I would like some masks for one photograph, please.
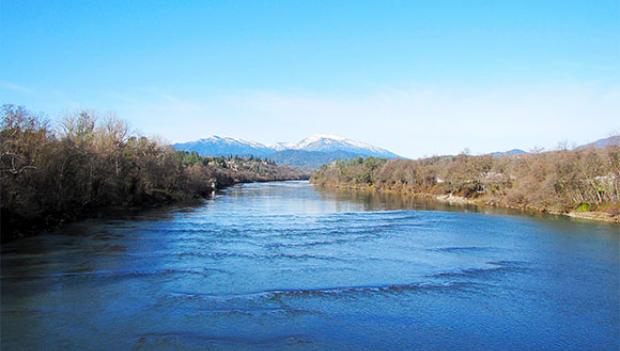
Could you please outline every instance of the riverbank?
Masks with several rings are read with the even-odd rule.
[[[547,152],[505,157],[494,157],[490,155],[473,156],[465,154],[450,156],[439,156],[413,160],[396,159],[360,158],[344,161],[338,161],[324,166],[312,175],[312,183],[321,185],[370,188],[411,196],[431,198],[438,201],[515,209],[527,212],[554,214],[592,220],[620,223],[620,146],[608,146],[600,149],[595,148]]]
[[[153,209],[182,204],[193,205],[200,205],[204,199],[209,199],[215,192],[238,184],[261,183],[275,181],[308,180],[308,176],[301,173],[298,177],[282,178],[262,178],[238,180],[230,179],[215,181],[200,192],[192,195],[184,194],[177,194],[173,195],[162,192],[158,192],[153,196],[146,199],[141,204],[122,204],[113,206],[97,207],[77,207],[67,211],[47,213],[39,217],[24,218],[8,212],[4,207],[0,216],[2,232],[1,241],[3,243],[22,238],[36,235],[45,231],[59,230],[63,225],[90,218],[110,218],[119,217],[127,213],[138,213]]]
[[[131,134],[125,122],[112,118],[101,120],[93,112],[83,111],[67,117],[58,129],[51,128],[44,118],[21,107],[6,105],[2,110],[0,136],[0,177],[1,241],[6,241],[51,227],[113,209],[149,208],[207,196],[214,190],[242,182],[306,179],[308,175],[296,169],[253,157],[205,157],[196,153],[180,152],[157,139]]]
[[[579,212],[575,211],[563,212],[529,206],[518,207],[500,203],[491,199],[486,199],[482,198],[474,199],[464,197],[452,194],[437,194],[420,192],[416,192],[411,189],[401,187],[393,188],[370,185],[362,185],[327,183],[318,183],[311,179],[310,181],[313,185],[318,186],[331,191],[345,190],[369,193],[380,193],[401,196],[406,198],[427,201],[432,201],[445,204],[452,206],[475,206],[482,209],[487,208],[495,208],[500,209],[513,210],[526,215],[546,214],[569,217],[575,219],[620,224],[620,215],[612,215],[606,212],[598,211]]]

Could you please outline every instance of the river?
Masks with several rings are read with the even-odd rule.
[[[225,190],[202,205],[153,210],[114,219],[92,219],[69,225],[58,231],[7,243],[1,248],[1,350],[143,350],[151,349],[174,350],[288,350],[617,350],[620,345],[620,229],[619,225],[583,222],[563,218],[522,216],[508,213],[483,213],[467,208],[449,208],[368,194],[346,194],[317,190],[306,182],[276,182],[238,185]]]

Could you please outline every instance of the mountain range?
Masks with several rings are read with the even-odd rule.
[[[278,163],[309,169],[314,169],[336,160],[344,160],[359,157],[399,158],[400,156],[388,150],[365,143],[338,136],[328,135],[316,135],[304,139],[296,143],[281,142],[271,145],[267,145],[252,141],[228,137],[213,136],[195,141],[173,144],[174,148],[181,151],[196,152],[203,156],[251,156],[270,159]],[[610,145],[620,145],[620,134],[579,146],[575,149],[583,149],[591,147],[600,148]],[[507,157],[527,154],[527,152],[520,149],[513,149],[508,151],[489,153],[494,157]]]
[[[190,142],[173,144],[174,148],[181,151],[196,152],[203,156],[251,156],[269,159],[279,163],[310,169],[319,167],[324,164],[337,160],[371,156],[385,158],[396,158],[400,156],[385,149],[362,142],[338,136],[328,135],[316,135],[304,139],[296,143],[281,142],[273,145],[267,145],[252,141],[228,137],[213,136]]]

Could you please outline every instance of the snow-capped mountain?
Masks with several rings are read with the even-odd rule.
[[[175,149],[183,151],[196,152],[201,155],[206,156],[228,156],[232,155],[245,156],[249,156],[251,155],[259,157],[265,156],[274,152],[273,149],[260,143],[234,138],[228,137],[210,136],[210,137],[184,143],[172,144]]]
[[[236,138],[213,136],[195,141],[175,144],[172,147],[182,151],[194,151],[204,156],[227,156],[231,155],[265,157],[283,163],[316,167],[320,166],[321,161],[350,158],[361,156],[370,156],[386,158],[397,158],[397,155],[385,149],[362,142],[349,139],[343,137],[328,135],[316,135],[304,139],[296,143],[283,142],[268,146],[260,143]]]
[[[289,145],[285,149],[312,151],[320,151],[324,152],[341,151],[355,153],[360,155],[390,158],[398,157],[397,155],[385,149],[371,145],[370,144],[338,136],[330,135],[316,135],[304,139],[295,144]]]
[[[285,142],[280,142],[270,145],[271,148],[276,151],[289,150],[295,149],[296,145],[295,143]]]

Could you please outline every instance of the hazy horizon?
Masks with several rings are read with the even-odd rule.
[[[145,135],[158,135],[170,142],[191,141],[211,135],[227,136],[265,143],[294,142],[315,134],[332,134],[369,143],[410,158],[457,153],[467,148],[476,154],[513,149],[554,148],[561,142],[581,145],[620,132],[620,4],[616,1],[583,1],[469,2],[367,1],[309,2],[194,2],[178,6],[166,1],[81,1],[1,1],[0,6],[1,51],[8,54],[0,55],[0,102],[22,105],[33,111],[46,113],[52,120],[77,109],[92,109],[102,114],[114,113]]]

